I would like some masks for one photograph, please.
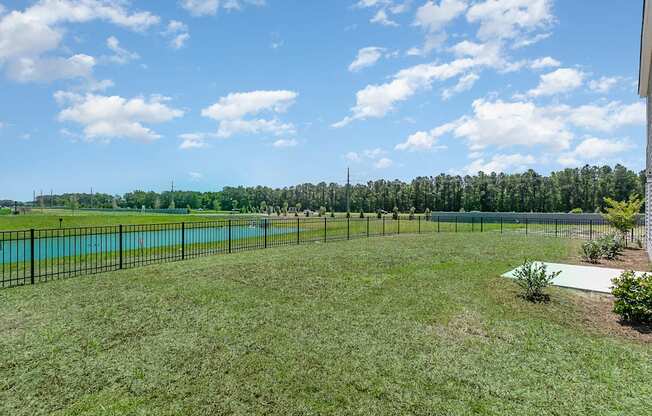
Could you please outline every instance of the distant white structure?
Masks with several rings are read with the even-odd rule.
[[[651,0],[644,0],[642,20],[639,75],[639,87],[638,89],[640,97],[646,98],[647,118],[647,136],[646,141],[647,145],[646,154],[646,210],[645,214],[646,224],[646,241],[648,253],[652,259],[652,82],[651,84],[652,51],[652,11]]]

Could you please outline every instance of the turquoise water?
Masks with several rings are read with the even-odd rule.
[[[107,254],[119,251],[119,233],[107,233],[103,234],[91,234],[61,237],[53,236],[34,239],[34,260],[49,260],[64,257],[94,254]],[[165,230],[128,232],[123,233],[122,240],[123,251],[180,246],[182,241],[181,229],[163,229]],[[214,243],[228,240],[229,232],[227,227],[210,227],[185,229],[185,245]],[[20,262],[31,259],[30,240],[0,241],[0,264]],[[231,241],[258,237],[263,240],[265,231],[262,227],[232,226],[231,231]],[[268,237],[278,235],[297,233],[296,228],[268,227],[267,232]]]

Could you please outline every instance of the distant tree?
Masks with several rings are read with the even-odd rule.
[[[430,221],[431,213],[430,209],[428,208],[426,208],[424,212],[424,216],[426,221]]]
[[[174,197],[171,197],[169,207],[169,209],[174,209],[176,208],[175,203]]]
[[[397,220],[399,217],[399,211],[398,207],[395,206],[393,209],[392,219]]]
[[[409,211],[409,220],[414,220],[415,218],[415,207],[411,207]]]
[[[159,197],[157,196],[154,203],[154,209],[160,209],[161,207],[161,202]]]
[[[212,202],[212,209],[216,211],[220,211],[221,209],[221,205],[220,200],[216,198]]]
[[[326,208],[324,206],[320,206],[319,211],[319,215],[318,213],[319,217],[320,217],[324,216],[326,213]]]
[[[637,195],[633,195],[627,200],[621,201],[617,201],[611,198],[605,198],[605,203],[607,204],[606,213],[602,215],[608,223],[626,237],[626,234],[636,226],[636,222],[637,216],[643,204],[643,200]]]

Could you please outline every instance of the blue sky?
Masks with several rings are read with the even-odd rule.
[[[636,171],[644,166],[644,105],[636,93],[642,1],[606,1],[498,0],[354,0],[346,1],[232,0],[126,1],[74,0],[0,1],[0,137],[3,171],[0,177],[0,198],[31,199],[32,190],[56,193],[91,190],[118,194],[135,189],[164,191],[173,179],[178,188],[215,191],[228,184],[287,186],[308,181],[342,181],[349,165],[355,182],[377,178],[404,179],[441,173],[512,172],[533,168],[543,173],[586,163],[622,163]]]

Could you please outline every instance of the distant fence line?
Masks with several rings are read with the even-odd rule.
[[[314,217],[278,218],[271,217],[257,218],[216,219],[216,221],[160,224],[127,225],[10,231],[0,231],[0,287],[7,287],[44,282],[48,280],[136,267],[149,264],[176,261],[203,256],[279,246],[411,233],[426,233],[483,232],[584,239],[593,239],[614,231],[603,219],[563,218],[507,218],[502,216],[473,214],[453,216],[437,213],[431,217],[343,218]],[[640,222],[628,235],[628,240],[644,242],[644,222]]]
[[[479,217],[496,219],[500,218],[512,220],[525,220],[526,218],[530,220],[553,220],[555,219],[569,221],[600,221],[605,219],[601,213],[582,213],[578,214],[568,213],[533,213],[511,212],[458,212],[442,211],[430,213],[433,217],[448,218],[477,218]],[[637,217],[637,221],[644,221],[645,214],[640,213]]]

